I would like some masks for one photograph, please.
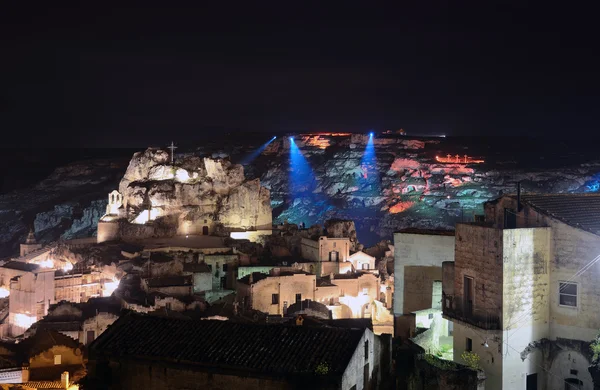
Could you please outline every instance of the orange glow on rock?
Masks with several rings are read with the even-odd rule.
[[[389,208],[389,212],[392,214],[400,213],[405,211],[411,208],[414,204],[414,202],[410,201],[401,201]]]
[[[461,156],[457,154],[453,156],[449,154],[447,156],[443,157],[435,156],[436,161],[441,163],[454,164],[463,164],[484,163],[484,160],[476,159],[470,156],[466,155]]]

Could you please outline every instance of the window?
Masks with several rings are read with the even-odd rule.
[[[364,350],[365,360],[368,360],[369,354],[369,343],[367,339],[364,344]]]
[[[61,363],[61,355],[55,355],[54,358],[54,364],[56,365],[60,365]]]
[[[428,315],[428,319],[433,319],[434,316],[433,313],[429,313]]]
[[[272,304],[279,304],[279,294],[272,294]]]
[[[472,352],[472,339],[470,338],[466,338],[466,346],[465,350],[468,352]]]
[[[577,289],[578,287],[576,283],[568,282],[559,282],[559,305],[564,306],[573,307],[577,307],[577,293],[578,293]]]
[[[362,269],[364,270],[368,270],[369,268],[369,264],[367,263],[363,263],[362,265]]]
[[[222,267],[223,272],[227,272],[228,270],[228,264],[224,263]]]
[[[295,302],[297,303],[302,301],[302,294],[296,294],[295,297]]]

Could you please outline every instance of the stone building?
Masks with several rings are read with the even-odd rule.
[[[72,338],[51,330],[41,330],[30,337],[17,344],[4,343],[0,345],[0,357],[2,361],[2,368],[0,372],[0,385],[3,389],[14,388],[7,384],[22,384],[22,388],[31,389],[59,389],[74,390],[79,388],[75,383],[85,375],[83,346]]]
[[[193,276],[189,275],[183,275],[179,276],[167,276],[152,278],[142,278],[141,282],[142,289],[147,293],[151,293],[156,292],[172,296],[188,296],[193,294]]]
[[[455,262],[444,263],[443,290],[443,315],[454,323],[454,356],[457,361],[465,350],[479,355],[486,377],[486,389],[559,389],[572,388],[592,390],[594,386],[588,369],[591,359],[590,344],[600,328],[600,267],[598,262],[600,251],[600,194],[561,194],[551,195],[504,196],[485,205],[485,218],[483,222],[456,225]]]
[[[157,389],[203,389],[210,388],[273,389],[313,388],[326,389],[360,389],[375,388],[381,377],[384,369],[389,366],[389,347],[367,328],[353,329],[322,327],[244,324],[227,321],[205,320],[198,321],[148,316],[131,313],[116,322],[90,346],[89,371],[88,380],[91,388],[128,389],[132,388]]]
[[[348,257],[348,261],[352,263],[354,270],[359,271],[357,270],[366,271],[375,271],[375,257],[369,255],[361,251],[358,251],[353,253]]]
[[[317,276],[326,275],[340,272],[340,263],[347,262],[350,256],[350,248],[351,244],[349,238],[329,238],[325,236],[321,236],[318,240],[313,240],[306,238],[301,238],[301,254],[304,259],[321,264],[316,270]]]
[[[118,283],[114,279],[109,277],[101,272],[95,271],[88,271],[84,272],[71,272],[67,273],[57,272],[55,278],[55,302],[66,301],[75,303],[84,302],[91,298],[109,296],[116,287]]]
[[[455,240],[453,231],[444,231],[413,229],[407,229],[394,233],[394,287],[393,308],[395,320],[395,336],[405,339],[412,337],[417,323],[414,312],[432,308],[432,302],[436,300],[441,308],[442,278],[442,263],[446,261],[454,261]]]
[[[3,334],[14,337],[21,334],[39,319],[46,315],[49,307],[55,301],[54,288],[54,270],[40,267],[34,264],[21,263],[13,261],[4,265],[4,272],[8,274],[8,270],[17,271],[19,274],[10,279],[9,312],[8,317],[8,321],[3,324]]]
[[[259,273],[255,273],[238,280],[237,297],[243,308],[251,309],[274,315],[284,315],[290,305],[308,299],[315,300],[316,284],[316,275],[304,273],[279,272],[281,273],[270,275],[266,275]]]
[[[88,345],[101,334],[118,318],[121,312],[121,305],[118,299],[111,297],[104,298],[92,298],[84,303],[77,303],[62,301],[52,305],[48,311],[48,314],[25,332],[25,337],[29,337],[37,332],[41,330],[53,330],[70,337],[84,345]]]
[[[308,299],[326,306],[331,312],[332,319],[367,318],[372,318],[375,326],[375,332],[379,334],[385,332],[377,326],[389,321],[391,326],[391,316],[385,305],[378,301],[380,288],[379,278],[371,273],[332,274],[323,278],[317,278],[316,275],[300,271],[293,272],[280,270],[275,267],[270,274],[254,273],[246,276],[238,280],[236,298],[241,305],[241,309],[250,309],[273,315],[286,315],[290,306]]]

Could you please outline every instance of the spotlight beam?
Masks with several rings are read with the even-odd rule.
[[[240,163],[243,165],[247,165],[249,164],[261,154],[267,147],[270,144],[276,139],[276,136],[275,136],[255,150],[249,153]]]

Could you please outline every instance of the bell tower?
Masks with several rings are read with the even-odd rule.
[[[25,243],[20,244],[20,256],[24,256],[34,251],[42,248],[42,244],[38,243],[35,236],[34,232],[32,227],[29,232],[27,237],[25,241]]]

